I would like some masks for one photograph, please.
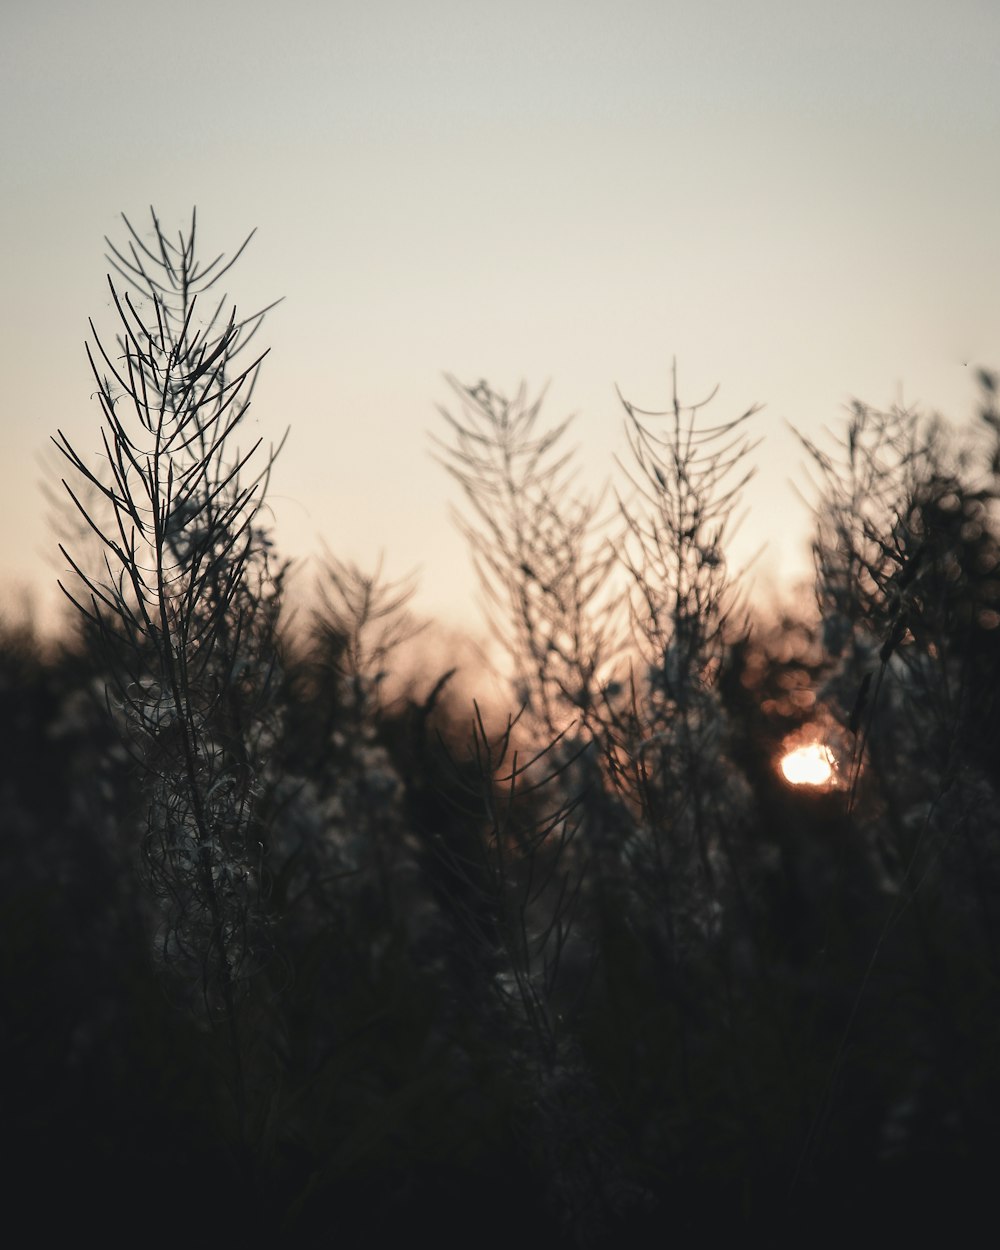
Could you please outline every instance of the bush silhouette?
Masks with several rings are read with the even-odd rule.
[[[545,426],[541,401],[456,382],[435,451],[464,492],[461,519],[508,662],[510,713],[500,716],[455,695],[452,671],[408,673],[409,588],[327,556],[316,613],[304,630],[284,616],[284,568],[261,512],[274,451],[237,448],[256,368],[237,354],[264,316],[241,320],[210,292],[230,264],[201,265],[193,220],[176,244],[153,214],[151,235],[110,246],[117,330],[90,346],[101,418],[94,456],[57,438],[67,466],[66,558],[79,627],[55,653],[10,628],[0,638],[4,830],[8,851],[0,871],[7,1144],[16,1147],[15,1192],[40,1202],[57,1180],[74,1221],[103,1209],[112,1237],[168,1242],[189,1229],[264,1244],[380,1243],[422,1220],[439,1243],[661,1244],[744,1233],[775,1243],[920,1232],[983,1207],[1000,1091],[995,1059],[1000,1023],[1000,863],[997,852],[997,451],[991,375],[983,375],[982,438],[967,454],[920,414],[856,406],[830,447],[807,443],[814,470],[817,614],[756,621],[726,563],[726,544],[751,465],[753,409],[722,419],[674,394],[662,415],[623,401],[623,458],[603,495],[579,491],[565,422]],[[785,743],[823,734],[839,766],[829,788],[790,787],[776,767]],[[38,1218],[54,1232],[63,1211],[48,1203]]]

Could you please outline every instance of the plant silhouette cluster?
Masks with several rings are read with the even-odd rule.
[[[986,1205],[1000,1101],[1000,705],[1000,429],[994,376],[982,373],[979,431],[961,448],[939,420],[857,404],[825,444],[802,439],[812,468],[817,612],[753,621],[725,554],[752,465],[754,408],[720,420],[673,394],[664,413],[622,399],[623,455],[603,492],[580,489],[567,422],[545,425],[541,400],[453,380],[434,448],[464,500],[458,513],[505,658],[509,714],[459,700],[449,672],[408,668],[413,582],[391,583],[327,553],[311,618],[293,629],[264,501],[276,449],[242,441],[260,357],[242,355],[268,309],[242,319],[217,289],[235,259],[200,263],[195,222],[173,239],[156,219],[109,250],[115,331],[88,346],[101,422],[93,454],[57,435],[65,472],[64,589],[76,607],[74,636],[52,651],[9,624],[0,638],[3,954],[5,1129],[17,1159],[12,1189],[35,1203],[39,1228],[100,1219],[107,1237],[153,1245],[197,1232],[235,1244],[381,1245],[419,1220],[438,1244],[686,1245],[741,1233],[788,1245],[926,1232]],[[838,766],[828,788],[789,787],[776,765],[790,742],[824,741]]]

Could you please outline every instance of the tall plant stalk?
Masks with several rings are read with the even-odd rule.
[[[203,264],[196,253],[196,215],[187,231],[172,240],[153,211],[150,243],[125,219],[129,239],[122,248],[109,242],[109,287],[117,319],[115,338],[102,337],[92,322],[87,350],[101,412],[100,457],[85,457],[60,430],[54,441],[70,467],[64,486],[82,522],[102,544],[101,562],[80,560],[62,545],[72,576],[60,583],[105,659],[108,703],[144,779],[146,803],[143,865],[156,906],[157,954],[186,998],[194,985],[208,1020],[224,1022],[228,1035],[239,1140],[247,1145],[246,1039],[241,1034],[240,1007],[250,980],[268,958],[266,834],[256,816],[265,736],[273,730],[277,627],[283,569],[275,566],[261,511],[277,448],[264,449],[260,438],[244,451],[237,445],[264,353],[244,364],[242,354],[268,309],[241,320],[214,289],[242,252]]]

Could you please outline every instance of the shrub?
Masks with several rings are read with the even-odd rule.
[[[939,422],[856,404],[832,446],[805,441],[813,464],[817,615],[754,623],[725,557],[751,464],[753,408],[720,422],[673,393],[663,414],[622,401],[626,442],[615,490],[581,491],[565,422],[545,425],[541,399],[458,383],[435,450],[463,494],[460,518],[508,666],[510,711],[496,719],[456,699],[449,672],[407,677],[411,589],[327,554],[310,625],[296,634],[284,613],[285,571],[263,517],[273,447],[238,448],[261,357],[242,355],[268,309],[242,321],[213,293],[233,262],[200,263],[193,222],[174,242],[154,215],[148,240],[128,223],[125,246],[109,245],[115,340],[93,333],[90,351],[102,423],[96,460],[59,435],[75,537],[62,544],[80,627],[74,650],[46,658],[16,637],[0,635],[0,694],[12,735],[3,794],[15,857],[0,876],[8,932],[2,984],[23,1023],[4,1037],[15,1071],[35,1049],[62,1077],[28,1082],[9,1126],[39,1162],[54,1132],[77,1159],[81,1194],[107,1172],[132,1178],[138,1206],[170,1196],[172,1237],[208,1202],[228,1235],[315,1246],[357,1225],[378,1241],[422,1218],[442,1242],[534,1237],[580,1245],[743,1233],[796,1239],[814,1208],[852,1228],[869,1208],[907,1228],[906,1191],[971,1193],[1000,1105],[994,1054],[1000,1031],[996,744],[998,554],[995,380],[983,374],[981,440],[965,452]],[[829,790],[789,787],[776,769],[783,741],[826,734],[843,767]],[[52,787],[30,779],[25,746],[47,754]],[[87,930],[72,959],[51,935]],[[89,1166],[82,1150],[92,1123],[101,1125]],[[45,949],[45,975],[22,951]],[[146,891],[129,886],[137,859]]]

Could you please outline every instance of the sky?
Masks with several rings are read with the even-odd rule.
[[[291,431],[271,483],[274,536],[281,551],[300,560],[303,587],[324,541],[339,557],[371,568],[383,551],[388,576],[419,572],[418,613],[470,629],[480,620],[471,562],[448,513],[459,493],[430,452],[451,395],[444,374],[534,394],[548,383],[544,412],[553,422],[573,412],[584,484],[600,486],[625,444],[617,390],[643,409],[668,405],[673,360],[683,401],[720,386],[710,414],[721,421],[759,402],[757,475],[746,492],[747,519],[732,552],[738,562],[765,544],[753,574],[756,596],[779,596],[810,568],[803,456],[791,426],[814,438],[839,423],[852,397],[882,408],[901,401],[968,423],[975,409],[974,365],[1000,366],[1000,8],[991,0],[658,1],[449,0],[118,2],[6,0],[0,19],[0,225],[6,245],[0,318],[3,454],[0,464],[0,602],[9,613],[29,601],[44,623],[55,619],[61,565],[39,482],[53,477],[47,439],[59,427],[80,447],[97,447],[99,413],[84,351],[88,318],[113,331],[103,237],[123,242],[122,211],[145,232],[151,204],[168,230],[179,231],[196,205],[205,254],[234,250],[252,228],[258,231],[225,288],[243,312],[284,296],[260,333],[270,347],[249,419],[266,439]]]

